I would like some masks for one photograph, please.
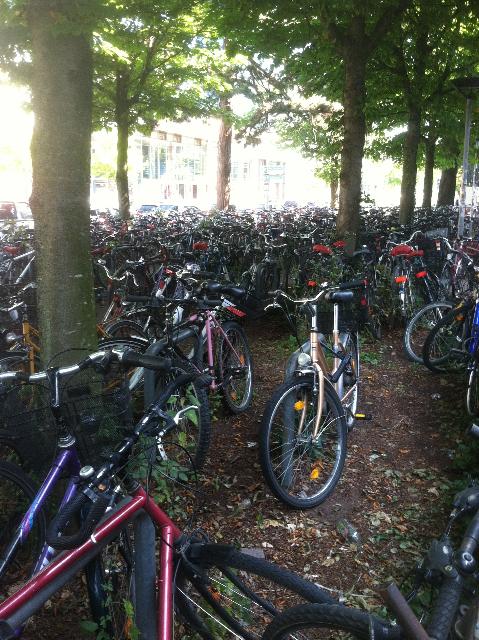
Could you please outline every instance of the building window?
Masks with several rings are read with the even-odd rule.
[[[231,163],[231,179],[237,181],[247,181],[249,177],[250,169],[250,162],[245,162],[241,163],[236,161]]]
[[[185,185],[183,184],[179,184],[178,187],[179,196],[182,198],[184,198],[185,192]]]
[[[142,172],[143,178],[150,179],[150,145],[146,142],[142,142]]]
[[[173,133],[172,140],[177,143],[181,143],[182,141],[182,136],[179,134],[174,134]]]
[[[199,138],[195,138],[194,141],[195,146],[202,146],[203,144],[203,140]]]
[[[198,195],[198,185],[194,184],[193,186],[192,184],[192,197],[193,199],[197,199]]]

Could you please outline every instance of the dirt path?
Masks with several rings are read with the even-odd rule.
[[[463,393],[458,382],[432,376],[422,367],[407,362],[403,356],[399,333],[389,335],[380,343],[363,345],[362,383],[360,409],[373,415],[372,421],[359,423],[349,436],[348,455],[344,475],[335,493],[318,508],[305,512],[290,510],[270,495],[263,481],[258,462],[257,435],[263,408],[273,389],[282,382],[284,365],[292,348],[285,327],[273,317],[256,327],[248,327],[255,363],[255,394],[253,406],[246,416],[220,418],[215,421],[210,460],[202,490],[208,500],[194,521],[218,541],[261,550],[267,559],[278,562],[333,590],[360,607],[378,604],[373,589],[391,575],[399,582],[414,565],[430,536],[439,532],[444,519],[451,481],[462,476],[453,470],[451,457],[460,431],[454,416],[463,414]],[[82,589],[75,588],[53,603],[25,635],[26,639],[65,638],[72,640],[86,637],[78,628],[78,620],[88,616]],[[362,543],[359,547],[344,540],[336,529],[337,521],[345,517],[361,533]]]
[[[451,451],[457,431],[448,416],[455,411],[463,413],[463,399],[456,382],[432,376],[422,367],[410,363],[403,357],[400,333],[388,335],[381,343],[363,345],[363,360],[360,410],[372,415],[372,421],[358,423],[349,437],[347,461],[343,477],[334,494],[318,508],[304,512],[294,511],[283,505],[268,493],[258,464],[256,440],[263,408],[273,389],[282,382],[284,367],[290,351],[284,327],[273,320],[259,333],[251,327],[249,332],[255,360],[256,392],[253,406],[248,415],[216,421],[209,474],[209,504],[200,521],[215,538],[235,543],[242,547],[261,548],[267,558],[289,567],[324,585],[346,594],[354,592],[370,597],[372,589],[391,575],[398,580],[410,569],[428,537],[441,526],[444,514],[444,493],[451,479],[457,476],[451,468]],[[344,540],[336,530],[337,522],[344,517],[361,533],[362,544],[359,549]]]

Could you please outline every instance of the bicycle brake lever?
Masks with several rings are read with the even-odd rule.
[[[173,419],[175,425],[178,425],[180,420],[184,414],[191,410],[195,410],[199,408],[195,405],[191,405],[182,409],[176,413]]]

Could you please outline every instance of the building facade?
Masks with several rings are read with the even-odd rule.
[[[219,123],[216,119],[196,120],[180,123],[161,121],[150,137],[135,135],[130,142],[130,179],[132,201],[136,204],[169,202],[174,204],[195,205],[205,209],[213,207],[216,201],[217,146]],[[327,189],[314,176],[314,165],[300,156],[297,152],[281,148],[274,134],[264,135],[260,145],[246,146],[240,141],[234,140],[232,146],[231,187],[231,203],[241,208],[256,207],[263,204],[281,205],[289,199],[304,201],[327,197]],[[298,173],[302,177],[298,185]]]

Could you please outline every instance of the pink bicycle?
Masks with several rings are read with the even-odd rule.
[[[184,534],[147,492],[162,440],[176,428],[182,413],[192,408],[184,407],[174,417],[167,412],[168,401],[178,388],[194,379],[193,374],[183,374],[172,380],[149,408],[136,426],[98,469],[84,465],[79,474],[75,497],[61,508],[48,527],[46,541],[58,553],[51,562],[0,604],[0,639],[13,640],[34,613],[79,572],[92,565],[104,567],[104,615],[100,619],[98,637],[119,639],[170,640],[173,636],[176,612],[181,623],[187,623],[202,637],[207,639],[233,637],[251,640],[261,637],[264,628],[280,610],[305,601],[325,603],[333,601],[324,591],[293,573],[263,560],[240,552],[229,546],[209,543],[204,533],[197,531],[190,535]],[[145,367],[145,356],[128,350],[128,365]],[[98,360],[97,352],[68,370],[82,371]],[[138,479],[138,461],[147,462],[147,490]],[[122,360],[122,354],[115,351],[102,355],[102,367],[110,359]],[[161,368],[165,368],[164,358],[157,358]]]

